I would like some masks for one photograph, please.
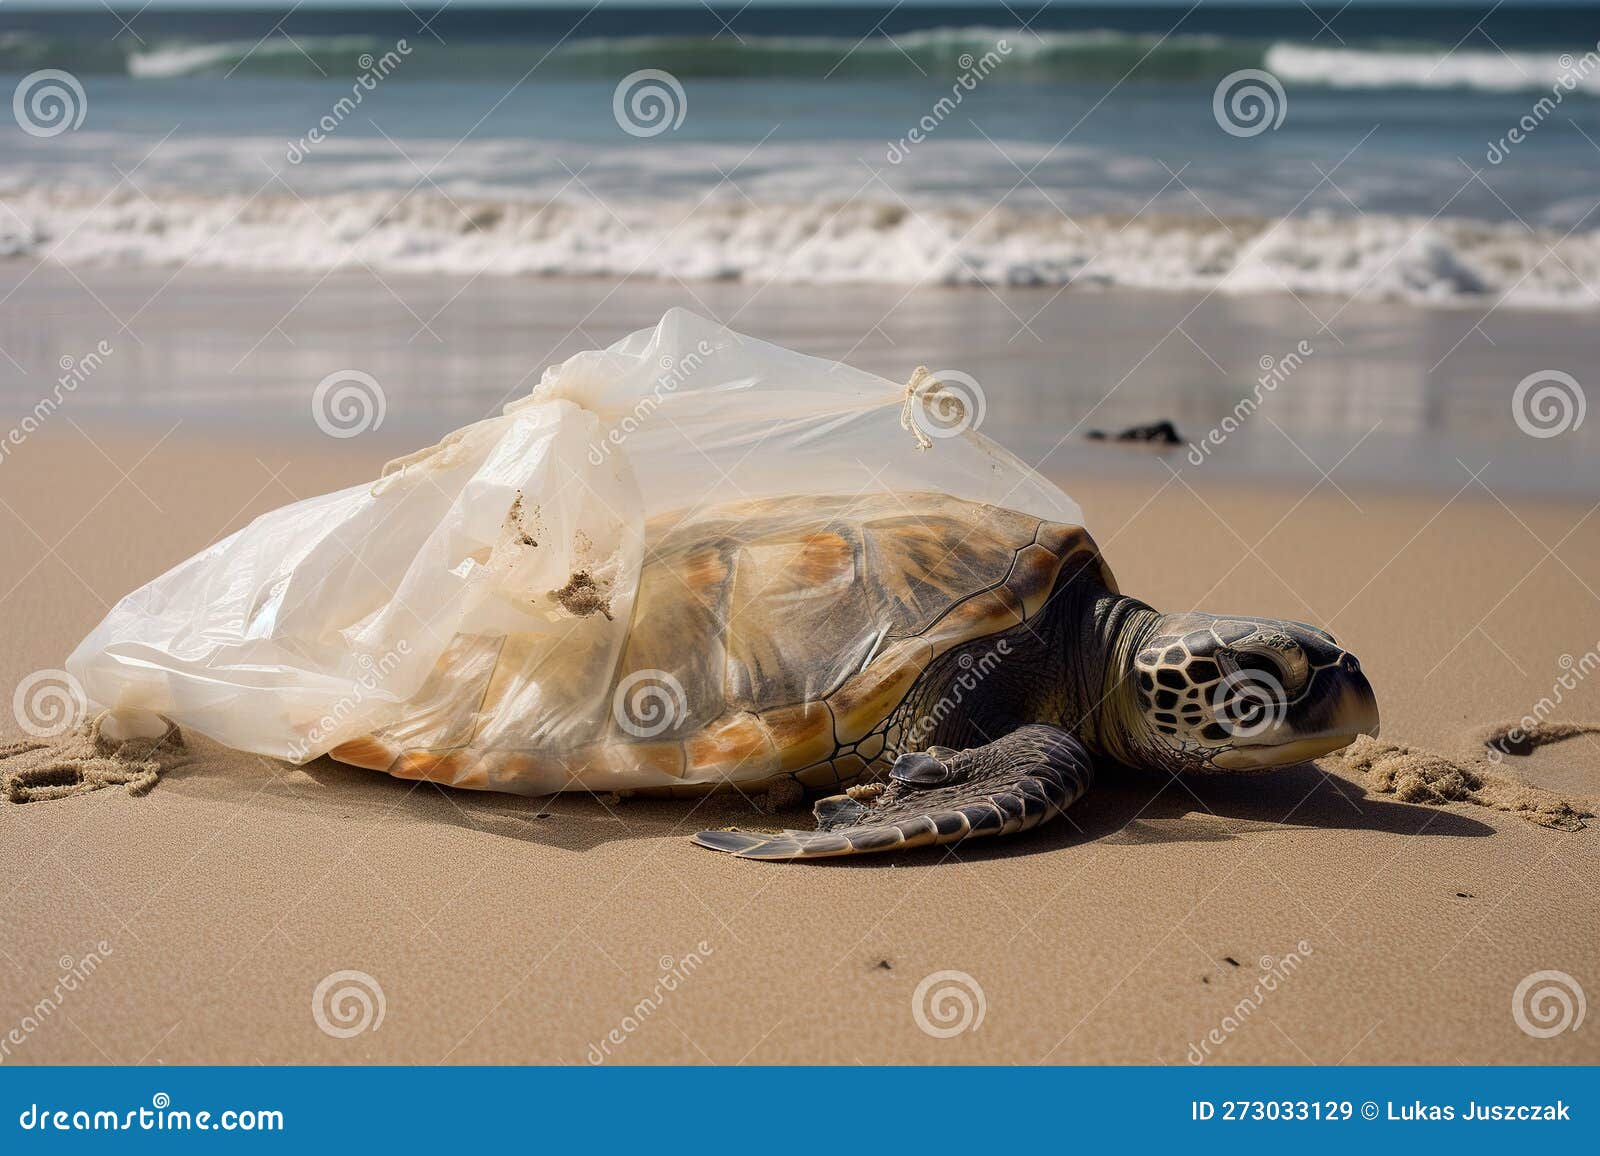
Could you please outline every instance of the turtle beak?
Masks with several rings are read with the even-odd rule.
[[[1351,735],[1351,741],[1360,735],[1376,738],[1380,735],[1380,714],[1374,690],[1363,672],[1356,666],[1354,670],[1346,672],[1346,686],[1340,714]]]
[[[1319,671],[1309,692],[1299,703],[1293,704],[1283,724],[1260,736],[1256,742],[1217,753],[1213,765],[1222,770],[1260,770],[1314,759],[1344,748],[1363,735],[1378,737],[1380,718],[1375,692],[1353,655],[1344,654],[1336,666]]]

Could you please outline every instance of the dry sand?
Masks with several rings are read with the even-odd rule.
[[[187,760],[141,798],[121,788],[0,808],[0,1040],[4,1062],[582,1062],[608,1053],[609,1062],[1184,1062],[1212,1031],[1211,1062],[1597,1062],[1595,1026],[1538,1040],[1517,1027],[1512,992],[1532,972],[1558,969],[1600,994],[1600,831],[1555,831],[1485,806],[1402,803],[1337,758],[1267,776],[1168,783],[1151,776],[1103,782],[1063,820],[1030,836],[809,867],[742,862],[694,848],[684,836],[697,827],[764,820],[738,799],[688,803],[508,798],[444,790],[321,762],[297,770],[193,739]],[[1155,470],[1127,479],[1066,478],[1127,589],[1161,606],[1269,613],[1326,624],[1361,656],[1381,697],[1386,737],[1431,749],[1456,749],[1475,728],[1527,712],[1600,641],[1600,526],[1585,505],[1497,498],[1469,483],[1453,496],[1203,485]],[[3,687],[54,666],[118,596],[263,510],[369,476],[401,446],[369,437],[287,445],[153,429],[78,428],[59,419],[1,465]],[[382,1026],[345,1039],[324,1033],[312,1011],[318,982],[340,971],[366,972],[383,992]],[[1600,740],[1589,734],[1506,760],[1512,772],[1583,799],[1600,795]],[[982,1026],[942,1039],[920,1030],[912,1005],[920,981],[939,971],[962,971],[982,993]],[[1556,719],[1600,719],[1600,678],[1565,691]],[[94,974],[57,987],[93,951]]]

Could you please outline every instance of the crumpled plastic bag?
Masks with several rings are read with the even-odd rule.
[[[905,384],[767,344],[677,308],[651,328],[551,368],[528,396],[387,467],[381,479],[269,512],[121,600],[66,661],[93,703],[122,712],[154,711],[231,747],[301,763],[335,750],[348,762],[462,785],[539,792],[571,786],[567,755],[590,748],[613,727],[619,656],[627,640],[650,526],[761,498],[813,495],[853,498],[930,490],[1076,525],[1082,516],[1067,496],[975,430],[987,400],[975,381],[954,371],[918,374]],[[446,774],[421,771],[400,756],[418,746],[458,752]],[[539,755],[516,776],[491,774],[493,751],[514,749]],[[623,764],[601,782],[617,789],[656,782],[645,767]],[[709,642],[691,634],[680,639],[686,657]],[[495,709],[478,711],[493,682]]]

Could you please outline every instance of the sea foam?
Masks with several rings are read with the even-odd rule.
[[[734,279],[758,283],[1033,286],[1307,294],[1402,300],[1423,304],[1495,303],[1534,308],[1594,308],[1600,300],[1589,286],[1600,281],[1600,232],[1531,231],[1520,224],[1370,213],[1219,220],[1208,216],[1080,214],[870,201],[627,200],[580,198],[523,201],[436,193],[346,192],[315,195],[169,194],[158,200],[132,193],[103,194],[34,188],[0,195],[0,254],[57,259],[71,266],[123,263],[299,272],[365,267],[398,273]]]

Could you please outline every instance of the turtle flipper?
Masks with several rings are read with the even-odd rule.
[[[1056,816],[1084,794],[1092,779],[1092,767],[1087,749],[1075,737],[1056,727],[1033,723],[988,744],[958,752],[933,747],[938,753],[907,753],[896,760],[886,784],[820,800],[815,807],[817,830],[764,833],[736,831],[702,831],[693,837],[699,845],[751,859],[804,859],[867,853],[955,842],[983,835],[1010,834],[1031,828]]]

